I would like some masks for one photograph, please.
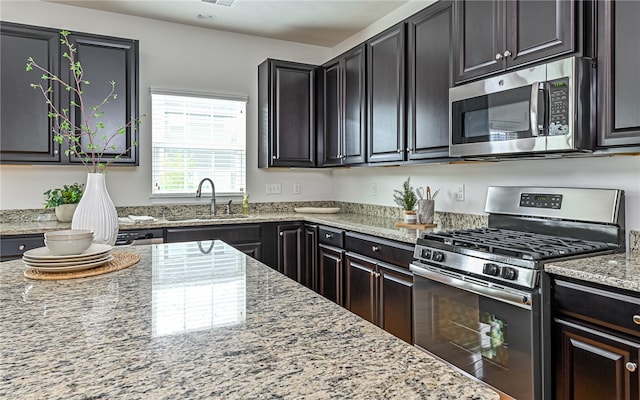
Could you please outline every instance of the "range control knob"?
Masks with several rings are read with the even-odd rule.
[[[436,251],[435,250],[432,254],[432,260],[437,261],[435,262],[440,262],[444,261],[445,258],[444,253]]]
[[[485,263],[483,266],[483,273],[489,275],[494,276],[498,276],[500,272],[500,269],[498,265],[491,263]]]
[[[503,278],[509,280],[516,280],[518,273],[517,275],[517,271],[515,268],[507,267],[503,267],[500,276]]]
[[[429,249],[424,248],[422,249],[421,250],[420,257],[424,259],[430,259],[431,257],[431,250]]]

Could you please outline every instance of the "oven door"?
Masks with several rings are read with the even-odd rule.
[[[425,264],[413,263],[410,268],[414,273],[414,325],[415,345],[431,353],[499,390],[519,400],[532,400],[540,396],[533,391],[540,391],[540,371],[534,366],[539,364],[539,325],[537,321],[539,304],[539,294],[502,287]]]

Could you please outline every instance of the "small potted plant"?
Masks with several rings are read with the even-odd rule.
[[[51,189],[43,193],[46,197],[45,205],[45,209],[54,208],[55,210],[56,218],[61,222],[71,222],[74,213],[78,203],[82,197],[84,189],[84,184],[75,183],[71,185],[64,185],[62,188]]]
[[[402,191],[398,190],[394,190],[393,198],[395,203],[399,206],[404,210],[404,219],[406,223],[416,223],[417,219],[416,214],[414,210],[416,206],[417,202],[417,197],[413,188],[410,183],[410,178],[409,176],[403,184]]]

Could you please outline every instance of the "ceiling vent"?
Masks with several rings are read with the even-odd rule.
[[[200,0],[207,3],[209,3],[227,7],[231,7],[235,0]]]

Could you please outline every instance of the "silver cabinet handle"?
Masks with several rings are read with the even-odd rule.
[[[328,233],[326,233],[325,236],[325,238],[330,239],[334,236],[333,235]]]
[[[397,149],[397,153],[401,153],[402,151],[402,149]]]
[[[372,250],[373,252],[377,252],[379,251],[379,247],[375,246],[372,246]]]
[[[21,251],[25,249],[27,247],[24,245],[19,245],[18,249]]]
[[[279,234],[280,236],[284,236],[284,232],[280,232]]]
[[[503,57],[503,55],[499,53],[497,53],[495,57],[496,60],[501,60]]]
[[[640,325],[640,315],[634,315],[632,318],[633,322],[638,325]]]
[[[630,372],[635,372],[637,368],[637,364],[632,362],[627,362],[625,365],[626,369]]]
[[[506,50],[503,54],[503,55],[505,58],[510,56],[513,54],[508,50]]]
[[[273,161],[274,160],[278,158],[276,156],[272,156]]]

